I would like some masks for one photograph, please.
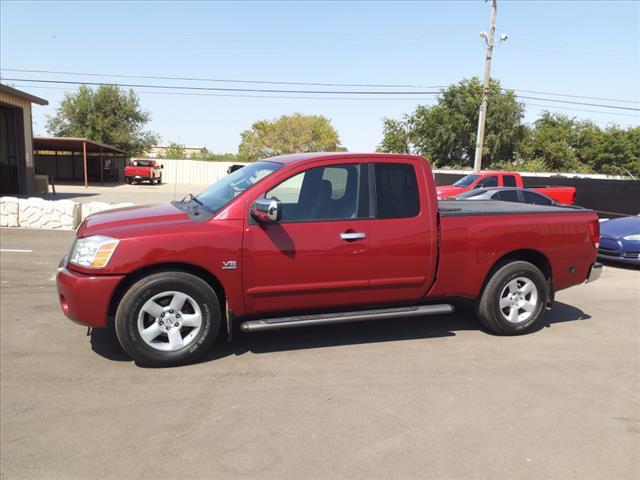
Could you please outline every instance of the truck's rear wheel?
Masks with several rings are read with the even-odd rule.
[[[126,177],[126,183],[131,184],[132,184],[132,179],[130,177]]]
[[[538,321],[542,315],[548,294],[548,284],[546,278],[538,268],[532,264],[524,261],[515,261],[502,266],[495,271],[485,286],[478,304],[478,317],[486,328],[496,333],[504,335],[515,335],[527,333],[535,329]]]
[[[219,300],[211,287],[199,277],[180,271],[169,271],[150,275],[133,284],[122,298],[117,310],[115,322],[117,336],[124,350],[138,363],[145,366],[173,366],[193,362],[210,348],[220,329],[221,323],[221,312]]]

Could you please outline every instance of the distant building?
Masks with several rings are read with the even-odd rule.
[[[13,194],[33,194],[35,189],[35,176],[33,146],[32,119],[31,104],[48,105],[48,101],[0,83],[0,195]]]
[[[154,145],[147,153],[147,157],[153,158],[164,157],[167,150],[168,150],[172,147],[169,146]],[[181,147],[187,156],[191,156],[194,154],[204,154],[208,153],[207,148],[203,147],[191,147],[185,146]]]

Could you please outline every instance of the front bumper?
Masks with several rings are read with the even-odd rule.
[[[58,272],[56,280],[60,304],[64,314],[73,321],[86,326],[107,327],[109,305],[110,301],[117,286],[125,276],[119,275],[86,275],[69,270],[62,267]]]
[[[609,255],[601,253],[598,253],[598,258],[604,260],[613,262],[617,262],[634,265],[640,265],[640,257],[635,258],[631,257],[627,257],[623,255]]]
[[[590,268],[588,277],[587,278],[586,283],[590,283],[600,278],[603,269],[603,265],[597,262],[592,264]]]

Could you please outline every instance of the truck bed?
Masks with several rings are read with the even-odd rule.
[[[491,200],[439,200],[438,202],[440,215],[444,217],[455,216],[499,215],[527,214],[552,213],[576,213],[576,211],[590,211],[581,207],[567,206],[549,206]]]
[[[477,298],[484,280],[493,265],[510,252],[527,252],[529,260],[537,258],[548,265],[548,274],[553,278],[554,288],[558,290],[581,283],[588,277],[589,267],[595,258],[594,233],[598,229],[597,216],[593,211],[579,207],[569,206],[545,206],[493,200],[442,200],[438,202],[440,219],[440,253],[437,279],[430,296],[436,298],[453,294],[465,298]]]

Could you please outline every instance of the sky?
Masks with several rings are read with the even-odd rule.
[[[322,83],[445,86],[473,76],[484,76],[484,44],[478,33],[488,29],[491,6],[481,0],[402,2],[114,2],[25,2],[0,0],[0,63],[2,82],[49,100],[49,107],[33,106],[34,135],[45,135],[47,117],[53,115],[65,93],[77,89],[76,85],[34,83],[26,79],[111,82],[198,87],[308,90],[385,90],[434,91],[429,87],[335,87],[107,77],[8,71],[14,69],[98,74]],[[596,122],[603,127],[615,123],[624,127],[640,125],[640,111],[551,102],[547,99],[640,108],[640,1],[516,1],[498,0],[496,34],[506,33],[509,39],[495,48],[491,76],[518,93],[547,100],[527,100],[525,121],[532,122],[545,109]],[[296,112],[327,116],[339,133],[343,145],[351,151],[373,151],[382,139],[383,117],[396,118],[435,101],[433,95],[377,96],[320,95],[255,93],[137,88],[142,106],[153,117],[147,127],[161,136],[163,145],[173,141],[189,146],[204,146],[213,152],[237,152],[241,132],[254,122]],[[522,89],[597,98],[593,99],[523,93]]]

